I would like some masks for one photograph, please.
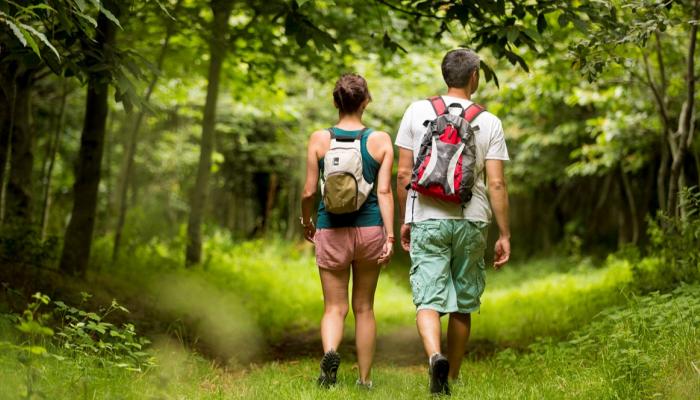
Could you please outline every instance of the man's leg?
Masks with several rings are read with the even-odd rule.
[[[429,220],[413,224],[411,231],[411,244],[410,252],[412,264],[410,275],[414,303],[418,310],[416,317],[418,330],[423,342],[424,348],[429,360],[430,392],[434,394],[442,393],[450,394],[448,383],[449,362],[440,352],[440,340],[441,336],[440,313],[450,312],[454,306],[450,301],[455,302],[450,293],[452,289],[450,265],[451,257],[451,241],[452,233],[444,220]]]
[[[448,327],[448,357],[450,364],[449,378],[454,379],[458,378],[470,333],[471,323],[471,313],[479,310],[480,300],[485,285],[484,254],[486,241],[485,235],[486,223],[471,222],[466,220],[454,220],[453,250],[452,277],[454,284],[457,300],[458,312],[451,314]]]
[[[440,344],[441,338],[441,326],[439,313],[430,309],[422,309],[417,312],[417,316],[416,318],[418,331],[421,337],[426,354],[429,357],[436,353],[441,353],[441,348]]]
[[[450,365],[449,377],[452,381],[458,378],[461,364],[466,350],[466,346],[469,338],[471,325],[471,314],[457,313],[451,313],[449,319],[447,336],[448,342],[447,346],[448,354],[448,358]]]

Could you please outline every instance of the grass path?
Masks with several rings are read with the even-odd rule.
[[[683,287],[670,294],[634,298],[627,306],[611,308],[571,335],[567,341],[539,340],[523,352],[505,350],[483,360],[466,360],[462,370],[462,379],[453,386],[454,399],[635,399],[639,398],[700,399],[700,376],[691,365],[700,363],[700,315],[700,285]],[[399,366],[380,361],[374,370],[375,389],[368,393],[354,386],[356,372],[350,359],[342,363],[338,386],[328,390],[318,389],[314,383],[318,366],[318,359],[306,359],[226,370],[214,367],[203,359],[176,346],[159,343],[154,347],[159,366],[145,375],[114,368],[100,368],[94,359],[82,357],[61,362],[47,358],[36,363],[34,386],[53,399],[96,398],[142,399],[146,398],[171,399],[400,399],[427,398],[426,365]],[[0,399],[16,399],[26,381],[26,371],[14,357],[0,352]]]
[[[263,247],[258,242],[219,249],[207,271],[156,270],[152,276],[132,273],[146,268],[136,264],[120,271],[152,311],[148,314],[191,322],[192,333],[220,355],[243,357],[224,369],[169,339],[155,337],[152,350],[159,366],[143,374],[114,367],[105,367],[91,354],[72,355],[62,361],[47,357],[35,357],[27,360],[0,348],[0,399],[19,399],[29,385],[50,399],[102,399],[407,399],[427,397],[427,367],[414,325],[414,313],[404,271],[397,266],[380,280],[376,309],[380,334],[374,375],[375,389],[369,392],[356,389],[352,335],[348,335],[341,349],[343,360],[339,385],[329,390],[318,389],[314,384],[318,366],[318,354],[279,362],[247,364],[247,356],[264,351],[267,343],[278,343],[285,335],[316,330],[323,303],[312,258],[306,248]],[[489,270],[481,314],[475,316],[472,342],[475,347],[463,366],[462,379],[452,387],[456,399],[568,399],[649,398],[700,399],[700,375],[692,365],[700,366],[700,285],[685,286],[670,294],[635,297],[622,291],[631,278],[629,264],[613,260],[601,268],[558,260],[543,260],[515,266],[498,273]],[[0,317],[0,340],[19,341],[9,324]],[[309,353],[320,352],[318,345],[309,347]],[[144,262],[155,262],[154,258],[135,257]],[[62,350],[49,347],[51,351],[62,355]],[[313,343],[318,335],[308,335]]]

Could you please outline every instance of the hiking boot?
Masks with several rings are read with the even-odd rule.
[[[449,385],[448,381],[449,365],[448,359],[441,354],[437,353],[430,357],[429,371],[430,379],[430,394],[439,394],[450,395]]]
[[[340,362],[340,355],[334,350],[332,349],[325,353],[321,361],[320,366],[321,371],[317,381],[318,385],[322,387],[328,387],[335,384],[337,380],[337,372]]]
[[[356,387],[360,389],[369,390],[367,391],[372,390],[373,386],[373,385],[372,381],[363,382],[359,379],[357,379],[356,383]]]

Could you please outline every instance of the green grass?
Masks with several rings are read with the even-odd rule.
[[[558,342],[550,339],[537,341],[525,352],[505,350],[486,360],[468,360],[463,366],[461,381],[452,387],[456,398],[474,399],[551,398],[557,399],[604,398],[665,398],[694,399],[700,397],[700,376],[691,365],[700,363],[700,342],[698,338],[700,322],[700,285],[683,287],[670,294],[633,298],[626,306],[610,308],[569,336],[568,341]],[[96,360],[88,356],[59,361],[47,357],[36,360],[34,387],[53,399],[96,398],[107,399],[177,398],[196,399],[280,399],[284,398],[319,399],[394,399],[427,397],[427,378],[425,365],[397,367],[387,364],[378,365],[374,372],[375,389],[368,393],[354,388],[355,372],[351,362],[343,363],[338,386],[327,391],[316,388],[314,384],[318,361],[306,359],[283,363],[271,363],[242,370],[225,370],[214,367],[201,358],[168,343],[156,343],[154,350],[159,367],[141,374],[115,368],[101,368]],[[10,352],[1,352],[0,359],[0,398],[17,399],[26,386],[26,369]]]
[[[632,278],[631,267],[627,261],[610,259],[604,268],[596,269],[586,265],[577,266],[567,273],[558,271],[544,263],[544,269],[539,261],[521,266],[511,272],[505,270],[490,274],[496,276],[494,287],[490,287],[488,281],[480,313],[475,315],[473,321],[473,337],[511,345],[523,345],[531,342],[538,337],[555,336],[559,337],[589,322],[599,312],[607,307],[626,302],[628,284]],[[534,270],[534,278],[526,279],[527,270]],[[521,276],[517,281],[511,276]],[[502,278],[497,276],[503,274]]]
[[[207,245],[208,260],[201,269],[181,269],[178,247],[156,242],[134,249],[132,257],[92,275],[93,282],[129,298],[140,307],[131,315],[138,326],[149,325],[154,341],[152,350],[158,366],[143,374],[105,365],[88,353],[60,360],[37,356],[29,369],[14,351],[0,350],[0,399],[20,398],[31,376],[32,386],[52,399],[97,398],[141,399],[152,398],[211,399],[283,398],[322,399],[372,398],[381,399],[420,398],[427,392],[427,374],[414,325],[414,311],[403,265],[396,263],[381,277],[375,304],[380,337],[374,374],[375,390],[369,393],[354,388],[356,371],[350,349],[343,345],[344,362],[339,385],[327,392],[314,386],[318,360],[304,358],[286,362],[248,365],[246,361],[261,351],[266,342],[316,329],[322,312],[322,296],[311,246],[256,241],[233,245],[224,235],[214,235]],[[528,398],[700,398],[700,376],[691,363],[700,366],[699,316],[700,286],[686,286],[670,294],[636,297],[627,289],[632,278],[630,263],[612,258],[601,267],[558,259],[536,260],[489,273],[481,313],[474,316],[473,337],[477,346],[491,340],[499,351],[485,358],[468,360],[463,367],[463,379],[453,387],[456,398],[495,399]],[[167,338],[178,337],[229,363],[226,370]],[[22,342],[7,320],[0,319],[0,341]],[[51,353],[65,354],[48,344]],[[106,254],[98,245],[97,259]]]
[[[117,293],[133,292],[145,306],[176,320],[184,320],[197,325],[196,333],[218,348],[232,337],[261,336],[274,341],[282,337],[317,330],[323,307],[323,299],[312,247],[306,244],[291,245],[278,241],[254,241],[235,244],[223,233],[212,234],[205,249],[208,258],[203,269],[185,270],[179,267],[181,250],[157,242],[135,249],[135,255],[110,269],[102,270],[96,277],[104,284],[118,286]],[[622,261],[609,260],[603,268],[595,268],[587,262],[573,263],[565,259],[552,258],[508,266],[501,271],[487,270],[487,286],[480,314],[475,315],[473,338],[488,340],[500,345],[524,347],[538,337],[561,336],[588,322],[603,308],[626,301],[623,290],[631,278],[629,263]],[[375,311],[382,332],[390,332],[414,325],[415,313],[407,277],[408,265],[400,264],[401,258],[382,273],[376,294]],[[348,333],[354,328],[351,316],[348,320]],[[224,332],[220,337],[214,337],[216,332]],[[107,252],[98,248],[97,254]]]

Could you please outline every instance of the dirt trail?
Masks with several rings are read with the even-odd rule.
[[[406,327],[387,333],[378,335],[375,359],[377,363],[405,366],[423,365],[426,361],[419,335],[414,327]],[[315,330],[286,337],[269,345],[267,353],[262,355],[261,362],[270,361],[287,361],[302,358],[318,358],[322,353],[322,346],[319,332]],[[467,352],[467,357],[475,359],[482,359],[490,357],[496,352],[505,348],[485,340],[469,341]],[[339,351],[344,359],[354,361],[356,348],[353,336],[347,336],[344,340]],[[443,348],[447,347],[443,340]]]

